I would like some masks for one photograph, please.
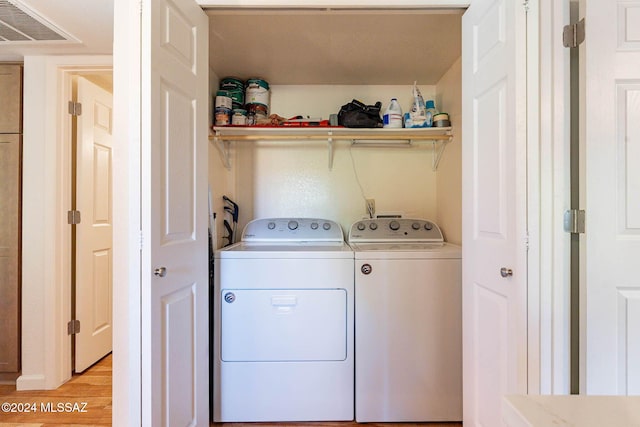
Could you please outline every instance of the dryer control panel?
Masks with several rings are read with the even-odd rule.
[[[342,230],[339,224],[333,221],[325,219],[309,218],[265,218],[254,220],[248,223],[244,229],[241,241],[250,242],[342,242],[345,240]]]
[[[423,219],[397,218],[377,218],[375,219],[366,219],[355,222],[351,227],[349,233],[349,242],[444,242],[443,235],[438,225],[431,221]]]

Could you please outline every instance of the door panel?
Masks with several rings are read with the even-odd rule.
[[[589,394],[640,394],[640,370],[636,368],[640,355],[640,326],[639,317],[640,285],[637,262],[640,257],[640,165],[640,63],[640,6],[637,2],[600,0],[590,0],[581,11],[586,21],[586,41],[581,46],[580,54],[582,81],[581,101],[583,129],[581,150],[586,153],[582,194],[586,215],[586,232],[582,238],[587,250],[581,262],[583,267],[581,320],[583,335],[582,350],[583,364],[581,390]]]
[[[142,33],[148,36],[142,40],[142,216],[144,240],[142,250],[142,296],[143,424],[157,426],[207,426],[209,413],[208,336],[208,274],[207,199],[208,23],[205,13],[191,0],[153,0],[144,4],[142,22]]]
[[[524,125],[526,114],[526,13],[523,5],[507,0],[481,0],[473,2],[463,17],[462,83],[463,97],[463,237],[463,322],[464,424],[472,426],[502,426],[501,409],[503,395],[527,393],[526,256],[526,129]],[[512,270],[512,276],[501,277],[501,268]]]
[[[0,331],[0,372],[18,372],[20,368],[20,244],[21,200],[21,134],[5,134],[0,136],[0,263]]]
[[[507,207],[505,189],[505,167],[509,150],[505,142],[506,131],[505,127],[506,121],[505,101],[506,93],[506,82],[502,79],[485,92],[478,95],[474,101],[473,110],[475,119],[478,124],[473,139],[477,162],[476,167],[475,192],[478,205],[483,207],[476,210],[476,224],[475,229],[478,234],[475,238],[497,239],[503,241],[507,238],[506,234],[507,228]]]
[[[75,335],[75,372],[82,372],[111,351],[112,346],[112,184],[112,94],[83,78],[79,77],[77,81],[77,97],[83,108],[83,112],[77,119],[76,201],[76,209],[81,212],[81,223],[76,225],[76,253],[75,318],[81,322],[80,332]]]
[[[347,358],[347,292],[343,289],[301,290],[297,289],[285,290],[263,290],[221,289],[221,359],[226,362],[233,361],[341,361]]]
[[[194,167],[196,144],[193,125],[195,117],[194,105],[188,94],[162,81],[161,90],[161,115],[166,118],[160,153],[161,181],[165,188],[161,194],[162,200],[162,208],[160,212],[162,224],[162,244],[181,243],[186,243],[195,239],[195,212],[194,199],[195,177],[193,172],[185,174],[185,171],[195,171]]]
[[[508,373],[506,369],[509,355],[507,347],[510,341],[508,331],[508,298],[480,284],[476,283],[474,287],[474,297],[476,305],[474,309],[476,315],[473,333],[479,343],[486,343],[477,347],[473,370],[477,377],[475,386],[481,400],[490,395],[492,400],[487,405],[481,404],[477,406],[477,412],[474,417],[480,421],[476,425],[500,425],[500,396],[504,395],[508,389]]]
[[[164,392],[162,392],[162,407],[166,422],[162,425],[173,426],[192,426],[199,416],[196,412],[200,405],[194,405],[198,388],[198,383],[194,376],[196,375],[195,350],[197,346],[194,335],[184,331],[195,331],[197,318],[196,313],[196,306],[197,290],[195,285],[190,285],[179,289],[171,294],[163,296],[161,300],[162,314],[162,329],[164,333],[162,345],[164,353],[161,360]],[[182,370],[176,368],[175,364],[181,361],[186,362]]]
[[[22,66],[14,64],[0,64],[0,91],[3,95],[3,112],[0,116],[0,133],[13,134],[18,134],[22,132]]]

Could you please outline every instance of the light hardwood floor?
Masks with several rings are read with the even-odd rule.
[[[0,426],[6,427],[11,426],[43,427],[50,426],[111,426],[112,388],[111,384],[112,358],[108,355],[81,375],[74,375],[71,380],[55,390],[39,391],[16,391],[14,386],[0,385],[0,403],[16,404],[11,409],[21,409],[21,412],[7,412],[0,410]]]
[[[306,422],[304,423],[213,423],[212,426],[221,427],[374,427],[372,426],[381,427],[461,427],[462,423],[379,423],[363,423],[361,424],[353,422]]]
[[[81,375],[74,375],[71,380],[56,390],[44,391],[16,391],[14,386],[0,385],[0,404],[4,403],[15,404],[13,409],[18,409],[16,405],[22,405],[21,409],[28,405],[31,412],[5,412],[0,409],[0,427],[39,427],[60,426],[77,427],[100,426],[111,426],[112,389],[111,385],[112,363],[111,355],[108,355]],[[352,422],[312,422],[310,423],[216,423],[211,425],[217,427],[353,427],[357,426],[412,427],[422,426],[427,427],[462,427],[461,423],[404,423],[400,424],[386,423],[379,423],[359,424]],[[62,409],[56,413],[51,410]],[[68,409],[74,412],[63,412]],[[49,412],[44,411],[49,408]]]

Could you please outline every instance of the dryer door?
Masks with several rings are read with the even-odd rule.
[[[347,358],[347,292],[343,289],[298,289],[276,290],[224,289],[221,292],[221,359],[226,362],[269,362],[292,361],[341,361]]]

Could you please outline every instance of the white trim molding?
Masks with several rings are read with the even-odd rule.
[[[570,271],[571,267],[570,250],[570,234],[563,230],[563,213],[570,208],[570,137],[569,50],[564,48],[561,43],[563,26],[569,21],[569,1],[537,0],[529,2],[529,12],[531,19],[529,27],[530,50],[529,63],[529,172],[529,232],[530,242],[529,265],[529,394],[568,394],[570,390]]]
[[[68,117],[64,108],[70,94],[70,87],[65,83],[62,72],[66,69],[80,70],[84,68],[112,67],[112,56],[28,56],[24,58],[23,145],[22,292],[22,375],[16,380],[17,390],[54,389],[71,378],[71,347],[66,325],[71,315],[71,235],[65,214],[71,205],[71,146]]]

